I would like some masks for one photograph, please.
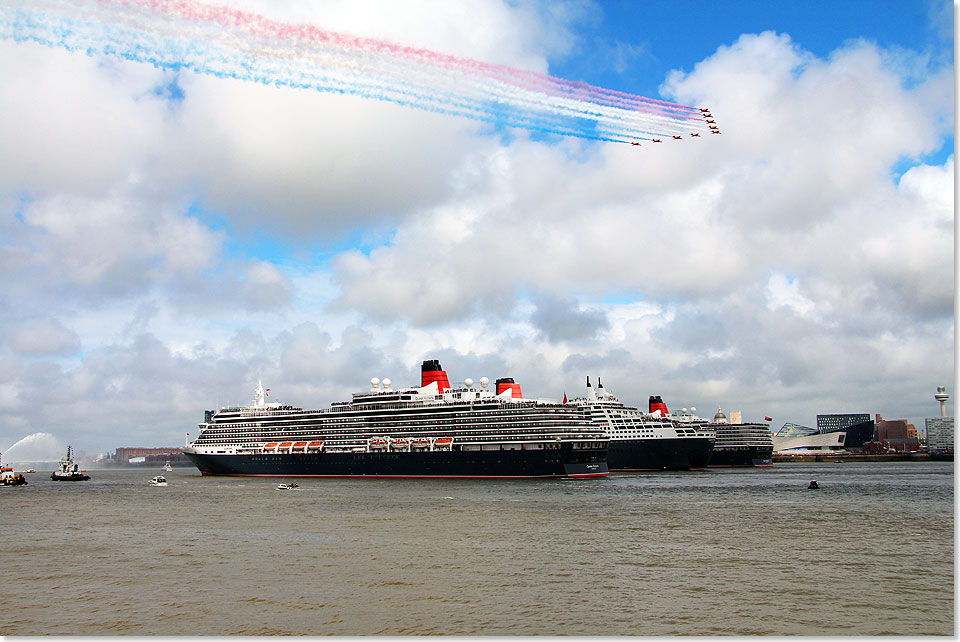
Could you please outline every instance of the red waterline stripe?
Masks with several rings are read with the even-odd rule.
[[[201,471],[202,476],[256,477],[261,478],[274,478],[278,479],[289,478],[382,478],[409,479],[525,479],[548,478],[579,477],[597,477],[610,475],[607,473],[591,473],[560,475],[499,476],[442,475],[275,475],[235,474],[222,474],[210,473]]]

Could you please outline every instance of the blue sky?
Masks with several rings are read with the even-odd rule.
[[[415,384],[420,361],[438,357],[454,379],[514,376],[528,395],[561,399],[594,375],[625,402],[643,407],[649,394],[660,394],[670,407],[741,410],[745,418],[815,425],[816,413],[867,412],[921,423],[936,410],[935,386],[954,387],[953,6],[943,2],[508,2],[481,0],[397,4],[381,0],[311,4],[241,0],[229,3],[239,10],[501,65],[537,71],[614,90],[711,108],[724,134],[639,147],[533,133],[361,98],[264,85],[17,41],[6,34],[17,2],[0,0],[0,228],[0,451],[23,439],[105,453],[119,446],[175,444],[216,403],[246,403],[259,377],[280,401],[317,408],[347,397],[374,376]],[[119,20],[116,6],[91,3],[98,20]]]

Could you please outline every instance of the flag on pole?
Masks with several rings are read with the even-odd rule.
[[[565,405],[568,402],[566,393],[564,393],[563,402]]]
[[[770,417],[765,417],[765,421],[772,421],[772,418]]]

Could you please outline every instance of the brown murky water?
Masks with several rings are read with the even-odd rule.
[[[0,633],[7,635],[249,635],[412,634],[493,635],[954,635],[954,479],[952,463],[786,464],[771,468],[626,475],[580,480],[299,480],[301,489],[278,492],[275,479],[203,478],[195,470],[175,469],[166,488],[147,486],[153,470],[95,470],[89,483],[54,483],[47,474],[30,475],[27,487],[0,488],[0,509],[5,533],[2,557],[4,596],[0,606]],[[806,490],[810,479],[818,479],[822,490]]]

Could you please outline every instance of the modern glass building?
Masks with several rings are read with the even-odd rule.
[[[927,447],[931,453],[952,453],[954,446],[954,417],[940,417],[936,418],[926,418],[925,420]]]
[[[833,414],[817,415],[817,428],[820,433],[826,433],[843,431],[854,425],[871,421],[870,415],[866,413],[856,413],[854,414]]]
[[[808,436],[819,433],[818,429],[787,422],[774,434],[779,437],[793,437]]]

